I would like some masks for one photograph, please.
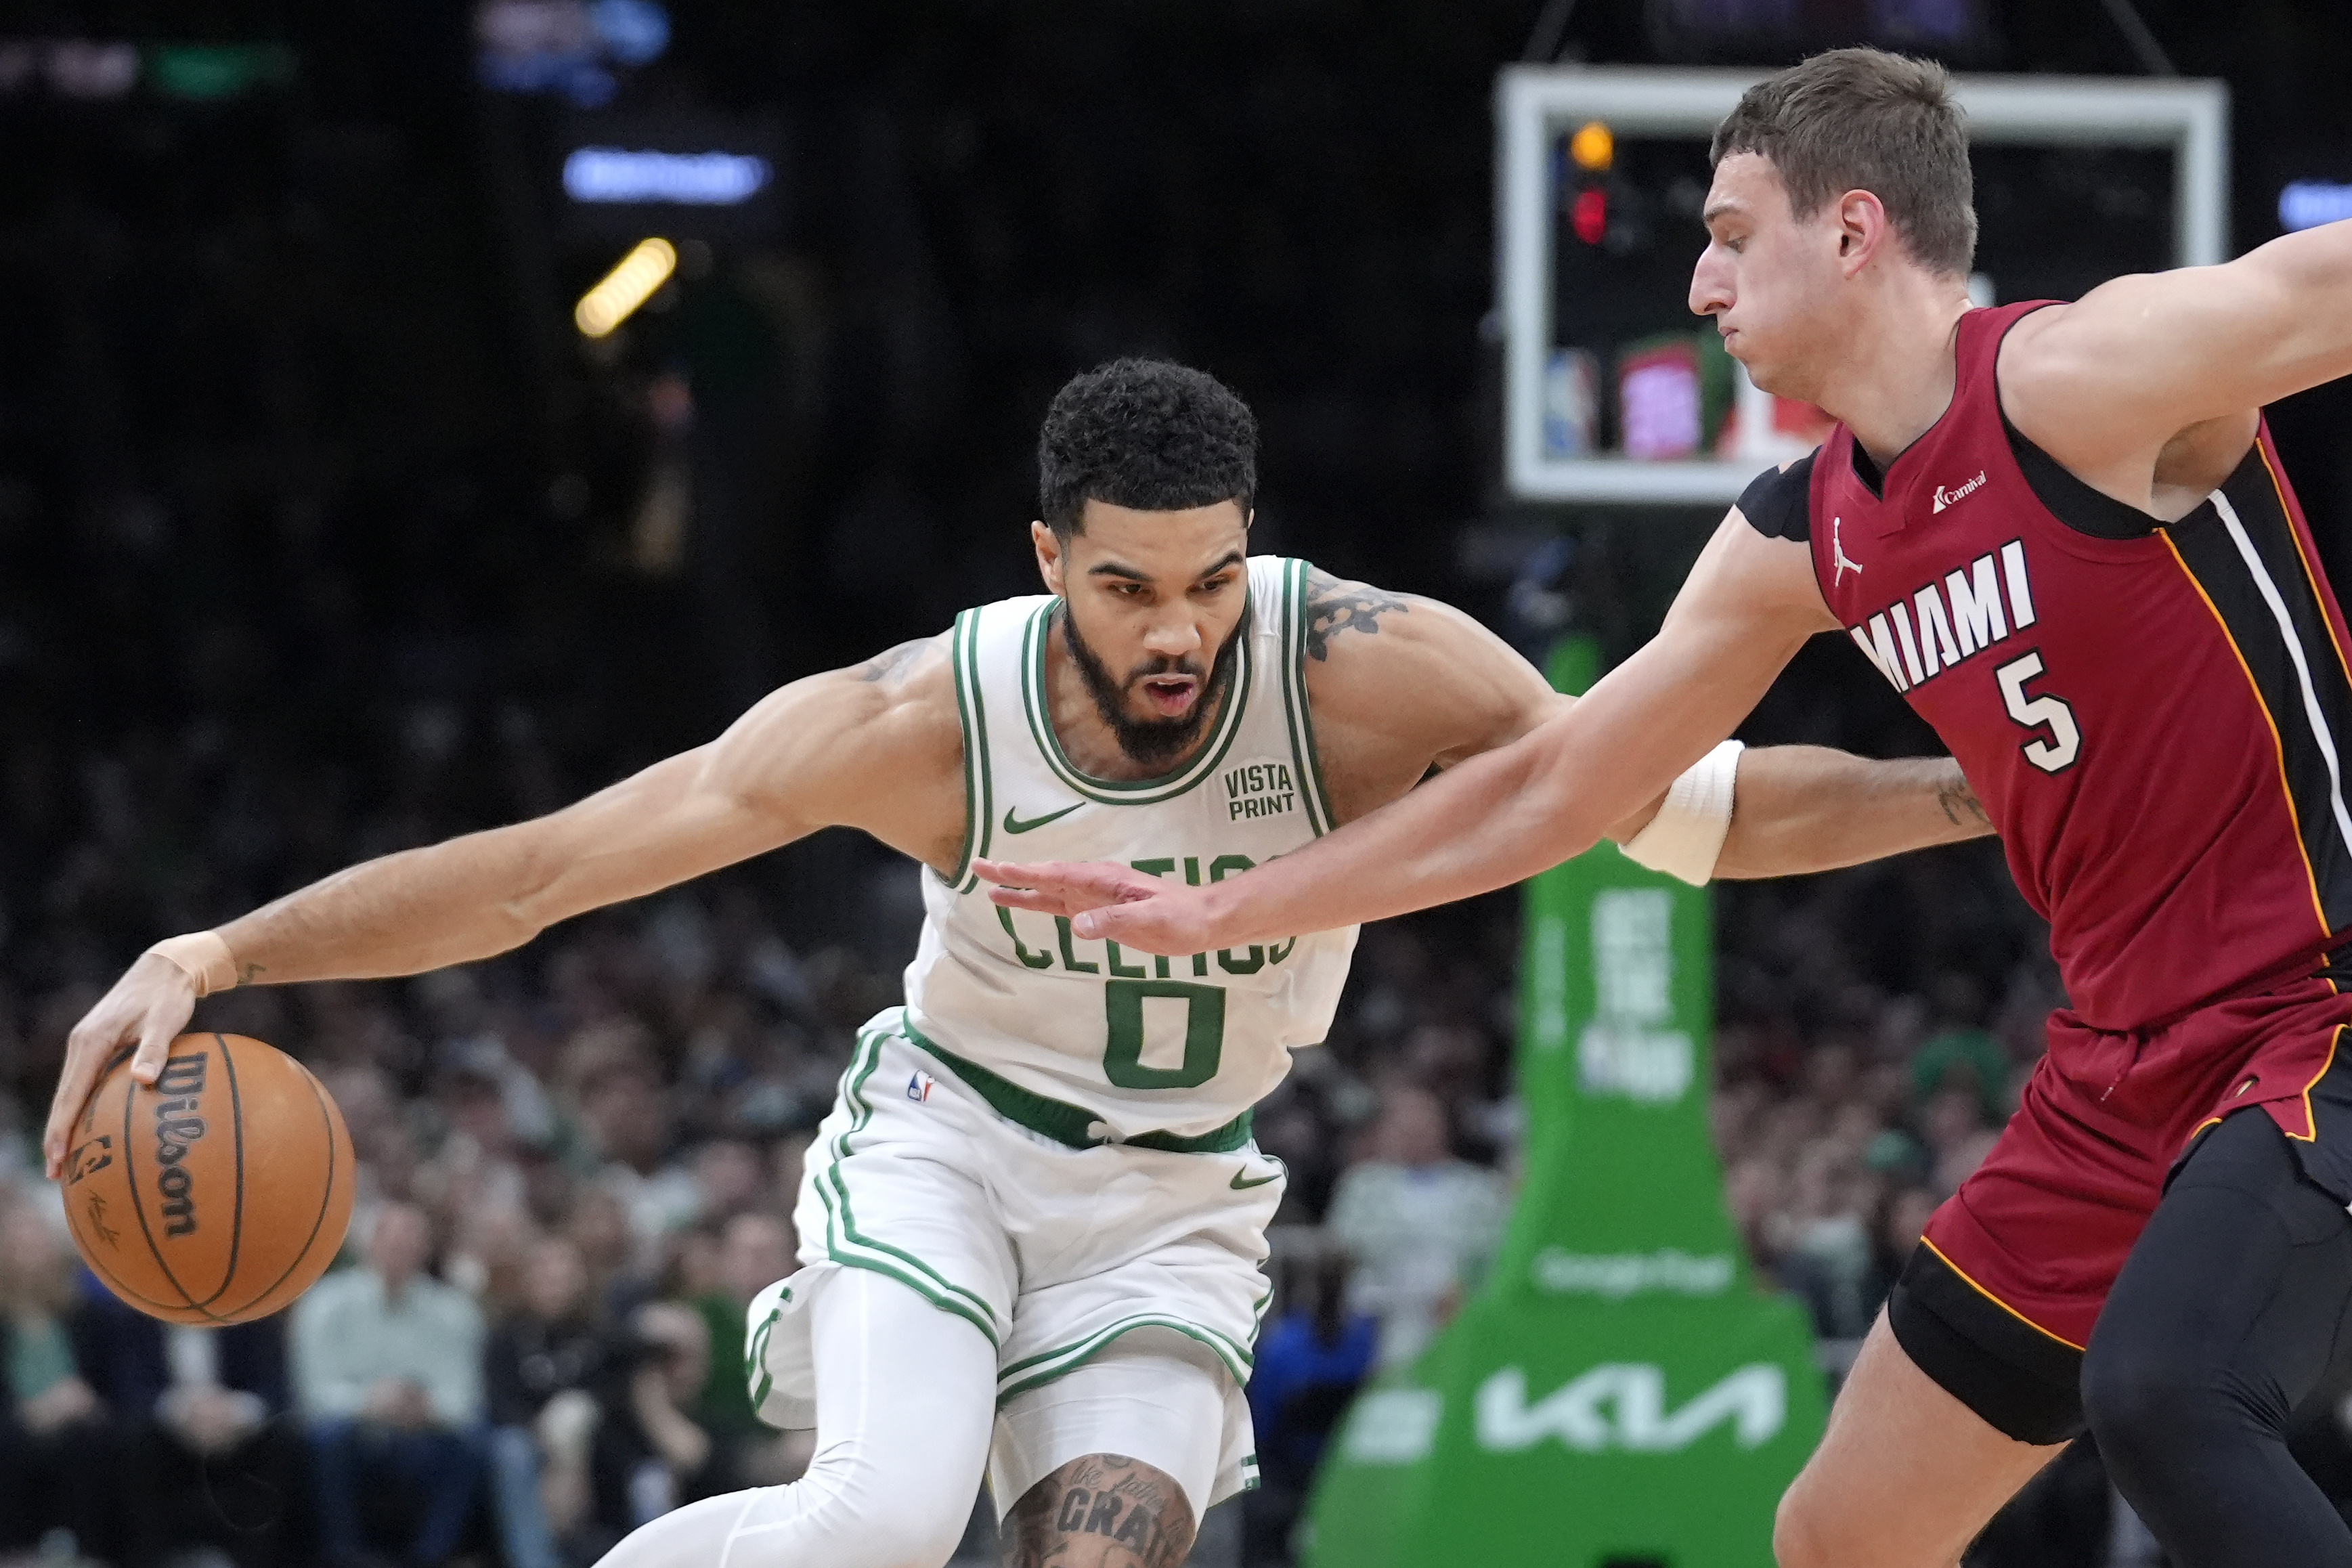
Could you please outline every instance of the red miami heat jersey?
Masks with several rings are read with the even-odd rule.
[[[2099,1030],[2139,1030],[2214,998],[2310,972],[2352,923],[2352,811],[2347,813],[2342,748],[2352,742],[2352,676],[2345,625],[2265,426],[2237,470],[2189,515],[2168,526],[2092,489],[2008,426],[1997,399],[1994,363],[2006,329],[2045,301],[1969,311],[1958,326],[1956,393],[1945,415],[1873,485],[1849,430],[1840,425],[1811,460],[1806,528],[1822,595],[1862,652],[1946,742],[1994,821],[2018,886],[2052,927],[2052,947],[2076,1016]]]

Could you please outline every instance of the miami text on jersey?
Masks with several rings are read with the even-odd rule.
[[[2033,624],[2035,616],[2022,542],[2015,539],[1990,552],[1869,616],[1866,625],[1848,627],[1851,637],[1899,693],[1906,691]]]

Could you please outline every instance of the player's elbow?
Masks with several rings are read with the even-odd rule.
[[[499,830],[504,854],[489,857],[499,863],[488,911],[499,953],[528,942],[542,931],[577,910],[567,907],[567,883],[579,858],[566,849],[551,818]]]
[[[1595,795],[1604,783],[1579,765],[1579,753],[1555,723],[1531,736],[1494,804],[1498,807],[1515,805],[1531,816],[1524,827],[1534,858],[1548,867],[1586,852],[1606,836],[1622,842],[1641,830],[1656,813],[1648,807],[1612,820],[1607,812],[1595,809]]]

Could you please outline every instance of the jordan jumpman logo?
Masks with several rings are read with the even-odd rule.
[[[1840,531],[1842,518],[1833,517],[1832,529],[1832,552],[1834,568],[1833,587],[1841,584],[1845,571],[1850,568],[1859,575],[1864,570],[1863,566],[1848,558],[1843,551]]]

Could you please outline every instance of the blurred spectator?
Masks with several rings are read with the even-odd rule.
[[[478,1428],[483,1414],[481,1320],[466,1293],[423,1273],[432,1249],[428,1221],[413,1205],[389,1202],[380,1209],[367,1245],[368,1267],[327,1276],[294,1309],[293,1379],[313,1456],[313,1489],[324,1556],[336,1568],[363,1563],[367,1505],[386,1501],[380,1478],[394,1477],[415,1493],[405,1512],[404,1555],[419,1568],[435,1568],[453,1556],[469,1518],[483,1463]]]
[[[1982,1098],[1972,1085],[1942,1089],[1927,1099],[1919,1112],[1920,1130],[1930,1159],[1929,1172],[1933,1187],[1948,1196],[1978,1168],[1998,1138],[1998,1129],[1985,1123]]]
[[[604,1300],[607,1315],[624,1315],[641,1300],[645,1282],[635,1276],[636,1247],[625,1205],[609,1189],[600,1186],[583,1187],[565,1221],[564,1231],[578,1247],[594,1292]]]
[[[1897,1189],[1885,1200],[1877,1231],[1878,1275],[1885,1289],[1890,1289],[1916,1248],[1927,1223],[1940,1202],[1936,1194],[1923,1187],[1910,1186]]]
[[[1948,1089],[1975,1094],[1983,1121],[1995,1126],[2006,1121],[2011,1064],[1997,1040],[1983,1028],[1970,1026],[1948,1027],[1925,1041],[1913,1059],[1912,1069],[1916,1097],[1924,1103]]]
[[[645,1352],[629,1382],[629,1410],[645,1439],[647,1454],[631,1473],[626,1488],[633,1522],[652,1519],[694,1498],[723,1489],[709,1484],[715,1447],[710,1435],[689,1413],[713,1369],[706,1320],[694,1308],[656,1300],[638,1310],[633,1325]]]
[[[758,1150],[751,1143],[736,1139],[719,1139],[704,1143],[693,1157],[691,1170],[698,1194],[698,1212],[703,1219],[722,1222],[768,1201],[768,1171]]]
[[[1790,1207],[1780,1222],[1783,1234],[1775,1239],[1782,1281],[1808,1300],[1818,1334],[1833,1339],[1857,1338],[1865,1331],[1886,1287],[1877,1277],[1877,1249],[1869,1221],[1877,1209],[1875,1187],[1852,1151],[1832,1139],[1808,1146],[1800,1159]]]
[[[1349,1258],[1338,1248],[1328,1248],[1301,1268],[1297,1300],[1262,1333],[1247,1389],[1260,1462],[1260,1489],[1244,1496],[1244,1568],[1279,1568],[1289,1562],[1292,1535],[1328,1436],[1373,1366],[1381,1331],[1376,1318],[1347,1310]]]
[[[702,1293],[694,1302],[707,1324],[709,1370],[694,1405],[695,1419],[717,1441],[721,1474],[738,1484],[772,1484],[781,1463],[778,1434],[760,1421],[751,1404],[744,1369],[748,1308],[760,1290],[796,1269],[791,1226],[765,1213],[743,1213],[730,1220],[721,1232],[714,1289]]]
[[[522,1208],[504,1203],[479,1203],[445,1198],[441,1201],[456,1237],[444,1259],[443,1272],[447,1281],[471,1296],[487,1320],[500,1318],[521,1300],[528,1259],[535,1231]],[[443,1167],[438,1160],[432,1168],[436,1177]]]
[[[561,1568],[567,1558],[590,1554],[562,1550],[564,1543],[583,1544],[601,1522],[627,1521],[621,1500],[598,1497],[594,1449],[598,1428],[618,1384],[618,1352],[594,1316],[585,1265],[576,1243],[560,1237],[541,1239],[530,1248],[520,1306],[491,1331],[484,1354],[494,1500],[508,1568]]]
[[[78,1284],[79,1269],[57,1228],[28,1203],[14,1202],[0,1213],[0,1361],[6,1373],[5,1411],[0,1411],[0,1548],[29,1546],[54,1530],[68,1531],[81,1553],[111,1559],[119,1548],[121,1452],[92,1381],[101,1376]]]
[[[281,1419],[289,1408],[284,1314],[224,1328],[164,1324],[103,1293],[93,1293],[82,1316],[81,1342],[129,1447],[125,1483],[118,1492],[132,1568],[187,1563],[186,1550],[201,1546],[243,1568],[289,1568],[297,1561],[300,1460],[299,1436]]]
[[[1381,1320],[1380,1363],[1388,1367],[1412,1360],[1450,1316],[1464,1289],[1476,1281],[1498,1245],[1508,1199],[1497,1174],[1452,1156],[1446,1112],[1435,1096],[1415,1087],[1395,1086],[1383,1094],[1381,1110],[1367,1137],[1365,1156],[1341,1174],[1326,1223],[1359,1265],[1351,1297],[1354,1307]]]
[[[672,1160],[672,1110],[651,1043],[636,1025],[607,1023],[587,1031],[572,1046],[571,1059],[581,1114],[603,1164],[596,1180],[620,1202],[635,1243],[635,1266],[648,1272],[657,1264],[664,1237],[693,1222],[701,1210],[702,1195],[691,1171]]]
[[[1738,1160],[1727,1172],[1726,1192],[1727,1210],[1751,1259],[1763,1264],[1777,1257],[1779,1224],[1789,1183],[1780,1163],[1762,1155]]]

